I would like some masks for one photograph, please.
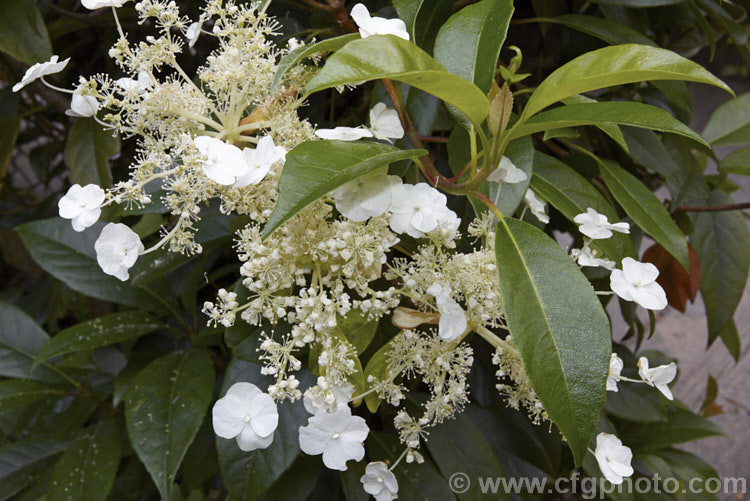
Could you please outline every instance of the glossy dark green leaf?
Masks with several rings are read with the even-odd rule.
[[[65,449],[66,442],[57,440],[37,439],[27,439],[19,442],[3,444],[0,448],[0,490],[0,500],[8,499],[25,487],[32,481],[34,473],[46,465],[48,461]]]
[[[605,41],[610,44],[615,45],[631,43],[646,45],[657,46],[650,38],[638,31],[624,24],[609,19],[591,15],[573,14],[567,14],[554,17],[544,17],[535,19],[537,22],[548,23],[558,23],[570,28],[590,35]]]
[[[598,4],[628,7],[635,8],[642,8],[657,7],[682,3],[686,0],[593,0],[593,2]]]
[[[412,41],[417,45],[429,53],[433,53],[433,48],[438,30],[453,13],[453,0],[394,0],[393,4],[399,16],[405,23]]]
[[[654,392],[652,388],[640,385],[628,385],[624,383],[618,385],[618,392],[608,392],[607,396],[607,400],[604,410],[607,413],[622,419],[645,423],[666,421],[666,417],[661,409],[659,400],[661,397]]]
[[[307,58],[320,53],[334,51],[339,49],[351,41],[361,38],[357,32],[356,34],[350,34],[328,39],[309,45],[296,48],[283,57],[279,63],[273,79],[272,90],[275,90],[283,80],[285,75],[293,68]]]
[[[170,353],[149,364],[136,377],[126,395],[125,402],[126,424],[131,445],[150,474],[160,493],[164,499],[171,499],[176,474],[186,452],[198,431],[213,397],[214,377],[213,364],[207,351],[194,350],[187,352]]]
[[[746,176],[750,176],[750,148],[741,149],[733,151],[720,160],[719,167],[720,172],[731,174],[736,174]]]
[[[367,141],[350,142],[346,141],[309,141],[300,144],[288,153],[279,183],[279,197],[273,211],[263,231],[263,238],[267,237],[306,206],[347,182],[396,161],[420,157],[427,153],[423,150],[401,150],[393,146]]]
[[[557,425],[569,443],[577,464],[581,463],[586,454],[589,441],[596,428],[600,411],[605,402],[605,382],[608,371],[611,348],[609,321],[590,283],[570,257],[555,241],[535,227],[519,220],[505,217],[497,226],[495,249],[501,293],[507,325],[520,354],[531,384],[553,422]]]
[[[703,134],[704,138],[710,142],[714,147],[721,146],[744,146],[750,143],[750,92],[739,96],[724,103],[714,110],[709,120],[704,129]]]
[[[63,392],[52,387],[48,384],[29,380],[11,379],[0,381],[0,414],[24,407],[29,404],[48,397],[58,395],[63,395]]]
[[[36,355],[49,340],[49,336],[24,312],[15,306],[0,300],[0,376],[23,379],[28,378],[35,380],[50,382],[60,381],[60,378],[45,367],[38,367],[31,371],[33,361]]]
[[[68,168],[71,182],[84,186],[92,183],[106,188],[112,183],[108,165],[108,159],[118,152],[120,148],[120,142],[118,137],[113,137],[112,132],[106,130],[92,118],[82,118],[76,120],[68,136],[65,153],[65,162]]]
[[[24,0],[4,0],[3,5],[3,14],[0,18],[0,51],[5,52],[14,58],[29,65],[48,60],[53,53],[45,24],[35,2]]]
[[[667,421],[660,423],[652,423],[645,427],[642,423],[626,423],[618,427],[619,437],[622,441],[634,450],[653,450],[677,444],[714,436],[725,435],[718,426],[709,420],[690,411],[676,408],[666,410]]]
[[[739,362],[741,354],[741,340],[738,329],[734,320],[729,320],[722,328],[719,332],[718,336],[726,347],[736,362]]]

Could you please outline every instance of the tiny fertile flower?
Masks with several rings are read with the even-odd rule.
[[[275,146],[273,139],[269,136],[265,136],[259,140],[254,150],[246,147],[243,151],[244,159],[247,167],[245,173],[238,176],[234,185],[235,188],[258,184],[266,175],[269,171],[272,165],[280,161],[284,161],[286,153],[286,149],[280,146]]]
[[[663,365],[652,368],[649,368],[649,363],[647,357],[641,357],[638,362],[639,374],[642,380],[662,393],[669,401],[674,399],[668,384],[674,380],[677,368],[674,362],[667,365]]]
[[[615,352],[611,354],[608,376],[607,375],[606,390],[609,391],[618,392],[617,382],[619,381],[620,377],[624,364],[622,360]]]
[[[361,461],[365,453],[363,442],[367,437],[369,430],[364,419],[358,416],[352,416],[351,411],[348,406],[341,406],[333,413],[328,413],[323,409],[310,418],[307,425],[299,428],[299,442],[301,450],[308,455],[315,455],[322,454],[323,462],[327,468],[342,471],[347,471],[346,462],[350,460]]]
[[[37,63],[28,68],[20,82],[15,84],[12,89],[13,92],[17,92],[30,83],[44,76],[57,73],[63,70],[69,62],[70,58],[58,62],[58,55],[53,55],[47,62]]]
[[[578,264],[582,267],[602,267],[608,270],[612,271],[617,263],[609,260],[596,257],[598,252],[587,247],[581,250],[573,249],[571,252],[572,257],[577,260]]]
[[[406,40],[410,39],[405,23],[399,19],[389,19],[378,17],[371,17],[367,7],[361,3],[357,3],[352,9],[350,13],[351,17],[357,25],[362,38],[365,38],[372,35],[386,35],[391,34]]]
[[[466,329],[468,324],[465,311],[461,307],[451,296],[451,289],[447,286],[442,286],[438,283],[434,283],[426,291],[435,297],[436,302],[440,316],[438,328],[438,336],[445,341],[452,341],[461,335]]]
[[[108,223],[103,229],[95,244],[95,249],[98,263],[103,271],[107,274],[112,275],[122,281],[128,280],[129,276],[128,270],[134,265],[140,254],[144,251],[144,247],[137,234],[124,224],[120,223]]]
[[[102,204],[105,198],[105,193],[103,189],[94,184],[89,184],[82,188],[79,184],[74,184],[68,191],[58,202],[59,213],[60,217],[71,220],[74,231],[80,232],[93,225],[100,217]]]
[[[265,449],[272,443],[274,434],[278,424],[278,413],[276,404],[268,394],[264,393],[255,385],[245,382],[239,382],[232,385],[224,396],[215,403],[212,410],[212,418],[214,431],[220,437],[228,439],[234,438],[242,451],[252,451],[258,449]]]
[[[605,433],[600,433],[597,437],[597,444],[595,452],[595,457],[600,469],[607,480],[613,484],[618,485],[622,483],[624,477],[628,477],[632,475],[634,471],[631,465],[632,455],[632,451],[621,442],[616,436]]]
[[[70,109],[65,112],[67,116],[78,117],[90,117],[95,116],[99,108],[99,101],[93,96],[87,95],[83,95],[79,93],[74,93],[71,102]]]
[[[330,140],[354,141],[360,139],[373,137],[373,134],[367,129],[360,127],[355,128],[339,126],[333,129],[318,129],[315,131],[315,135],[323,139]]]
[[[579,214],[574,218],[574,222],[579,224],[579,231],[583,234],[593,239],[604,239],[609,238],[613,235],[612,231],[620,232],[625,234],[629,233],[629,224],[624,222],[616,223],[609,223],[607,216],[596,212],[593,208],[588,208],[586,213]]]
[[[370,111],[370,130],[376,139],[391,141],[393,139],[399,139],[404,136],[404,132],[398,114],[395,110],[387,108],[383,102],[378,102]]]
[[[137,79],[133,79],[125,77],[121,78],[116,81],[117,86],[124,92],[132,92],[139,95],[145,92],[155,84],[147,72],[143,71],[139,71]]]
[[[398,488],[398,484],[395,476],[383,461],[369,463],[366,468],[365,473],[360,479],[365,492],[373,496],[376,501],[390,501],[397,498]]]
[[[522,170],[516,167],[514,163],[507,157],[503,156],[497,168],[488,176],[487,180],[495,182],[515,184],[524,181],[528,178],[527,174]]]
[[[124,5],[128,0],[81,0],[84,7],[90,10],[93,10],[106,7],[120,7]]]
[[[526,191],[524,196],[524,200],[534,216],[541,222],[546,224],[549,223],[549,217],[546,212],[546,204],[536,196],[534,192],[530,189]]]
[[[224,142],[219,139],[208,136],[199,136],[194,139],[194,143],[198,149],[206,158],[203,164],[203,170],[208,178],[221,185],[231,185],[237,182],[239,179],[248,174],[248,168],[246,158],[242,150],[233,145]]]
[[[392,200],[390,226],[393,231],[400,234],[404,232],[415,238],[419,238],[436,229],[440,223],[458,227],[455,223],[458,219],[456,214],[446,206],[447,200],[446,196],[426,183],[419,183],[415,185],[406,184],[395,187]]]
[[[401,177],[375,172],[355,179],[343,185],[331,192],[337,209],[341,214],[353,221],[364,221],[370,218],[382,215],[391,207],[393,188],[402,184]]]
[[[628,257],[622,260],[622,270],[617,269],[613,270],[610,279],[610,287],[618,296],[627,301],[632,301],[647,309],[654,310],[664,309],[668,303],[665,292],[656,281],[660,271],[651,263],[641,263],[632,258]]]

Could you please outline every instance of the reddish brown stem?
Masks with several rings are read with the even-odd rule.
[[[744,203],[729,204],[725,205],[709,206],[682,206],[675,209],[676,212],[711,212],[720,211],[741,210],[750,208],[750,202],[742,202]]]
[[[420,140],[424,142],[431,143],[448,143],[449,139],[449,138],[444,137],[430,136],[425,136],[419,135]]]

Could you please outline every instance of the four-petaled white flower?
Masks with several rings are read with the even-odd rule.
[[[503,156],[498,166],[487,178],[488,181],[513,184],[525,181],[528,177],[524,171],[515,166],[515,165],[508,157]]]
[[[237,176],[234,186],[235,188],[258,184],[266,175],[269,171],[272,165],[285,159],[286,149],[280,146],[275,146],[273,139],[269,136],[265,136],[258,141],[255,149],[247,148],[242,149],[246,167],[246,171],[242,174]]]
[[[78,117],[90,117],[95,116],[99,108],[99,102],[94,96],[84,95],[76,92],[73,95],[71,102],[70,109],[65,112],[67,116]]]
[[[224,142],[219,139],[208,136],[199,136],[194,138],[194,142],[200,153],[204,155],[206,159],[203,164],[203,170],[207,177],[213,181],[221,185],[231,185],[237,182],[239,178],[247,174],[248,167],[245,156],[242,150],[235,146]]]
[[[524,195],[524,200],[534,216],[541,222],[546,224],[549,223],[549,217],[546,212],[546,203],[539,199],[534,192],[529,188]]]
[[[129,278],[128,270],[134,265],[140,254],[144,251],[144,247],[137,234],[124,224],[120,223],[108,223],[103,229],[95,244],[95,248],[98,264],[105,273],[114,276],[123,282]]]
[[[624,222],[616,223],[609,223],[607,216],[599,213],[592,208],[588,208],[587,212],[576,215],[573,221],[579,225],[579,231],[583,234],[593,239],[605,239],[609,238],[613,235],[612,231],[620,232],[625,234],[629,233],[629,224]]]
[[[120,7],[130,0],[81,0],[84,7],[90,10],[93,10],[106,7]]]
[[[438,327],[438,334],[441,339],[445,341],[453,341],[465,331],[468,325],[465,311],[461,307],[451,296],[451,289],[436,282],[427,289],[427,294],[434,295],[440,316]]]
[[[398,484],[395,476],[383,461],[369,463],[366,467],[365,473],[360,479],[365,492],[373,496],[376,501],[390,501],[398,497]]]
[[[610,360],[609,370],[606,383],[606,390],[609,391],[618,392],[617,382],[619,381],[620,377],[624,364],[622,360],[616,353],[612,353]]]
[[[330,192],[334,199],[337,210],[347,218],[353,221],[364,221],[372,217],[380,216],[390,209],[392,204],[394,187],[402,185],[401,177],[374,172],[357,178]]]
[[[308,455],[322,455],[323,462],[327,468],[342,471],[347,471],[346,462],[350,460],[361,461],[365,453],[363,442],[367,437],[369,430],[364,419],[358,416],[352,416],[349,406],[339,406],[335,413],[331,413],[321,410],[309,419],[308,424],[299,428],[299,442],[301,450]]]
[[[602,267],[608,270],[612,271],[616,264],[614,261],[596,257],[598,255],[598,251],[586,247],[581,250],[577,249],[573,249],[571,252],[571,256],[575,259],[581,267]]]
[[[250,451],[267,448],[272,442],[278,423],[278,413],[276,404],[269,394],[263,393],[256,385],[245,382],[233,383],[223,398],[216,401],[212,410],[212,418],[214,431],[220,437],[228,439],[234,438],[242,451]]]
[[[89,184],[82,188],[79,184],[74,184],[58,202],[59,214],[61,218],[70,219],[74,230],[80,232],[91,226],[98,221],[101,213],[101,206],[105,199],[105,193],[103,189],[94,184]]]
[[[139,71],[137,79],[126,78],[128,77],[121,78],[116,81],[117,86],[124,92],[132,92],[139,95],[144,93],[155,84],[147,72],[143,71]]]
[[[351,17],[357,25],[362,38],[365,38],[372,35],[386,35],[391,34],[406,40],[410,40],[409,34],[403,21],[399,19],[388,19],[380,17],[371,17],[367,7],[361,3],[357,3],[352,9],[350,13]]]
[[[668,303],[665,292],[656,280],[659,274],[658,268],[650,263],[642,263],[632,258],[628,257],[622,260],[622,270],[616,269],[612,271],[610,278],[610,287],[618,296],[627,301],[632,301],[647,309],[654,310],[664,309]]]
[[[605,433],[600,433],[597,437],[597,444],[595,452],[595,457],[598,463],[599,467],[606,479],[614,485],[618,485],[622,483],[624,477],[628,477],[632,475],[634,471],[631,465],[632,455],[632,451],[626,446],[614,435]]]
[[[639,374],[642,380],[662,393],[669,401],[674,399],[668,384],[674,380],[677,368],[674,362],[667,365],[663,365],[652,368],[649,368],[649,363],[647,357],[641,357],[638,362]]]
[[[373,137],[373,134],[368,130],[362,127],[355,128],[339,126],[333,129],[318,129],[315,131],[315,135],[323,139],[330,140],[354,141],[360,139]]]
[[[401,139],[404,135],[404,131],[397,113],[394,109],[390,109],[386,107],[385,103],[379,102],[371,109],[369,114],[370,120],[370,130],[376,139],[390,141],[394,139]]]
[[[49,61],[37,63],[28,68],[20,82],[15,84],[12,89],[13,92],[17,92],[30,83],[44,76],[57,73],[63,70],[69,62],[70,58],[58,62],[58,55],[53,55]]]
[[[390,228],[398,234],[405,233],[415,238],[419,238],[432,231],[442,224],[455,231],[460,220],[452,210],[448,209],[446,196],[426,183],[419,183],[415,185],[406,184],[394,186],[391,209],[392,215],[390,221]]]
[[[202,27],[203,22],[195,22],[190,24],[187,29],[185,33],[186,38],[188,42],[188,46],[191,48],[195,45],[201,33]]]

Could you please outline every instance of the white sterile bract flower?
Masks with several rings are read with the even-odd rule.
[[[513,184],[525,181],[528,177],[524,171],[516,167],[514,163],[507,157],[503,156],[497,168],[488,176],[487,180],[495,182]]]
[[[613,235],[612,231],[620,232],[625,234],[629,233],[629,224],[624,222],[616,223],[609,223],[607,216],[599,213],[592,208],[588,208],[587,212],[576,215],[573,221],[579,225],[579,231],[586,236],[593,239],[604,239],[609,238]]]
[[[61,218],[70,219],[74,230],[80,232],[91,226],[98,221],[101,213],[101,206],[105,199],[105,193],[103,189],[94,184],[89,184],[82,188],[79,184],[74,184],[68,191],[58,202],[59,214]]]
[[[330,411],[337,409],[341,406],[347,406],[352,397],[355,389],[353,385],[349,383],[344,383],[340,385],[328,385],[324,377],[319,377],[317,385],[312,387],[305,392],[303,399],[303,403],[306,411],[313,415],[322,410]]]
[[[674,362],[667,365],[663,365],[652,368],[649,368],[649,360],[645,357],[641,357],[638,362],[639,374],[642,380],[662,393],[669,401],[674,399],[668,384],[674,380],[677,368]]]
[[[606,390],[609,391],[618,392],[617,382],[619,381],[620,377],[624,364],[622,360],[616,353],[612,353],[610,360],[609,370],[606,383]]]
[[[259,141],[254,149],[248,148],[243,148],[243,154],[246,165],[246,170],[244,174],[238,175],[234,186],[235,188],[258,184],[267,174],[274,163],[285,160],[286,149],[280,146],[275,146],[273,139],[269,136],[264,136]]]
[[[93,96],[87,95],[83,95],[79,93],[74,93],[71,102],[70,109],[65,112],[67,116],[78,117],[90,117],[95,116],[99,108],[99,101]]]
[[[451,289],[447,286],[443,286],[436,282],[427,289],[427,292],[435,297],[436,302],[440,316],[438,328],[438,334],[441,339],[445,341],[452,341],[462,334],[466,329],[468,324],[465,311],[451,296]]]
[[[549,217],[546,212],[546,203],[539,199],[531,189],[526,191],[524,196],[524,200],[534,216],[540,221],[545,224],[549,223]]]
[[[199,136],[193,139],[195,145],[201,153],[207,157],[203,164],[203,170],[207,177],[218,184],[225,185],[232,185],[240,178],[247,175],[248,166],[244,152],[237,147],[210,136]]]
[[[608,270],[612,271],[616,264],[614,261],[596,257],[598,255],[598,251],[586,247],[580,250],[575,248],[571,252],[571,256],[575,259],[581,267],[602,267]]]
[[[365,492],[373,496],[376,501],[390,501],[398,497],[398,484],[395,476],[383,461],[369,463],[366,467],[365,473],[360,479]]]
[[[11,90],[16,93],[30,83],[44,76],[57,73],[63,70],[69,62],[70,58],[58,62],[58,55],[53,55],[48,61],[35,64],[28,68],[20,82],[16,83]]]
[[[370,130],[376,139],[391,141],[393,139],[401,139],[404,135],[404,131],[399,118],[398,114],[396,110],[387,108],[384,103],[379,102],[371,109],[369,114],[370,120]]]
[[[330,140],[354,141],[360,139],[373,137],[373,134],[368,130],[362,127],[355,128],[338,126],[333,129],[318,129],[315,131],[315,135],[323,139]]]
[[[120,7],[130,0],[81,0],[81,2],[86,9],[93,10],[106,7]]]
[[[301,450],[308,455],[315,455],[322,454],[323,462],[327,468],[342,471],[347,471],[346,462],[350,460],[361,461],[365,453],[363,442],[367,437],[369,430],[364,419],[358,416],[353,416],[348,406],[341,406],[333,413],[328,413],[323,409],[310,418],[307,425],[299,428],[299,442]]]
[[[185,33],[186,38],[188,41],[188,45],[191,49],[195,45],[201,33],[202,26],[202,22],[195,22],[190,24]]]
[[[137,79],[133,79],[125,77],[121,78],[116,81],[117,86],[124,92],[132,92],[138,95],[142,94],[152,87],[153,87],[154,83],[148,73],[144,71],[139,71]]]
[[[278,424],[278,413],[276,404],[272,398],[253,384],[245,382],[239,382],[232,385],[224,396],[215,403],[212,410],[213,427],[216,434],[220,437],[228,439],[235,438],[240,449],[244,451],[250,451],[267,448],[272,443],[274,434]]]
[[[108,223],[103,229],[95,244],[95,249],[98,263],[103,271],[107,274],[112,275],[122,281],[128,280],[129,276],[128,270],[134,265],[140,254],[144,251],[144,247],[137,234],[124,224],[120,223]]]
[[[415,185],[406,184],[395,186],[392,199],[390,226],[393,231],[400,234],[405,233],[415,238],[419,238],[434,230],[441,224],[455,228],[460,220],[452,210],[448,209],[446,196],[426,183],[419,183]]]
[[[403,21],[399,19],[389,19],[378,17],[371,17],[367,7],[361,3],[357,3],[352,9],[350,14],[352,18],[357,25],[362,38],[365,38],[372,35],[386,35],[391,34],[406,40],[410,40],[409,34]]]
[[[656,310],[664,309],[668,303],[665,292],[656,281],[660,271],[653,264],[640,262],[628,257],[622,260],[622,270],[616,269],[612,271],[610,278],[610,285],[613,292],[626,301],[632,301],[647,309]]]
[[[594,454],[600,469],[607,480],[613,484],[618,485],[622,483],[624,477],[628,477],[632,475],[634,471],[631,465],[632,455],[631,449],[623,445],[621,441],[615,435],[604,433],[600,433],[597,437],[597,446]]]
[[[392,205],[394,187],[402,185],[401,177],[374,172],[357,178],[332,191],[331,194],[334,198],[336,209],[348,219],[358,222],[384,214]]]

